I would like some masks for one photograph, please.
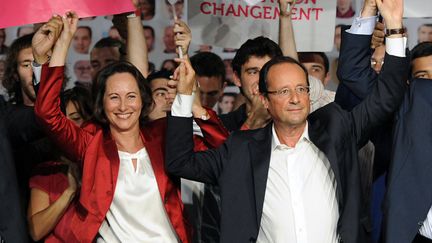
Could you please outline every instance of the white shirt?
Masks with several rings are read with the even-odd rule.
[[[319,150],[309,139],[307,126],[296,146],[292,148],[280,143],[274,128],[272,130],[273,135],[271,156],[261,222],[257,242],[261,243],[266,242],[278,243],[291,242],[303,243],[328,242],[337,242],[337,224],[339,216],[338,205],[336,198],[336,181],[329,162],[324,153]]]
[[[178,242],[177,236],[170,222],[164,207],[150,160],[145,148],[134,154],[119,151],[120,165],[114,196],[108,212],[104,221],[99,230],[101,237],[96,242],[164,242]],[[132,163],[132,159],[137,159],[136,170]]]

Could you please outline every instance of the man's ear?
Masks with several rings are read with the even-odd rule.
[[[327,72],[327,73],[323,81],[324,86],[326,86],[329,82],[331,78],[330,72]]]
[[[233,82],[236,86],[240,88],[241,87],[241,83],[240,78],[237,72],[233,72]]]

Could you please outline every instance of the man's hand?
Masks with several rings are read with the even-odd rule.
[[[62,17],[55,15],[46,23],[41,27],[38,30],[33,37],[32,42],[32,49],[35,62],[39,64],[43,64],[47,62],[51,56],[52,50],[63,29],[63,24]]]
[[[181,58],[176,58],[175,61],[179,63],[179,65],[175,71],[173,77],[174,80],[179,80],[178,84],[177,85],[177,91],[179,94],[192,95],[194,88],[196,80],[195,77],[195,72],[191,65],[189,58],[179,59]]]
[[[385,21],[387,29],[398,29],[402,28],[402,21],[403,15],[404,1],[402,0],[376,0],[376,2],[378,9],[383,17]]]
[[[180,46],[182,50],[183,54],[187,55],[192,36],[191,31],[187,24],[181,20],[177,19],[175,22],[174,28],[175,38],[174,36],[176,46]]]
[[[248,129],[256,129],[264,127],[271,119],[271,117],[267,110],[262,103],[260,95],[256,94],[252,96],[252,102],[251,109],[248,113],[248,117],[243,126],[246,125]]]
[[[371,44],[371,48],[374,49],[382,45],[383,45],[385,36],[384,29],[385,27],[383,23],[379,22],[377,22],[372,36]]]
[[[293,0],[279,0],[279,2],[280,16],[287,17],[291,15],[293,7],[295,3],[295,1]]]
[[[367,17],[376,16],[377,12],[377,7],[376,0],[365,0],[363,6],[361,13],[361,16],[362,18]]]

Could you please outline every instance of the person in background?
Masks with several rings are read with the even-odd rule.
[[[171,4],[170,4],[168,0],[165,0],[166,9],[168,10],[169,15],[172,20],[173,18],[173,13],[175,10],[176,15],[178,19],[181,19],[183,15],[184,4],[184,0],[177,0],[175,4],[174,5],[174,9],[173,8]]]
[[[122,42],[125,42],[121,36],[117,28],[118,27],[112,26],[111,25],[108,35],[110,38],[118,40]]]
[[[155,39],[155,32],[153,28],[153,27],[145,25],[144,26],[144,33],[147,47],[148,51],[149,52],[153,51],[154,47]]]
[[[75,83],[77,83],[81,85],[86,86],[90,88],[92,83],[92,73],[91,75],[92,68],[91,64],[89,60],[79,60],[77,61],[76,61],[73,68],[76,79]]]
[[[428,24],[423,24],[420,26],[419,27],[417,33],[418,31],[418,43],[425,42],[431,42],[432,40],[432,24],[430,23]]]
[[[33,72],[31,66],[31,64],[34,59],[32,53],[31,44],[33,35],[27,35],[15,40],[12,44],[6,58],[6,68],[3,81],[3,85],[8,91],[11,102],[17,105],[23,105],[29,107],[33,106],[36,96],[33,86]]]
[[[88,54],[89,50],[92,40],[92,31],[90,27],[88,26],[79,26],[76,32],[74,37],[72,46],[75,51],[76,52],[80,54]]]
[[[164,70],[171,72],[175,72],[173,71],[177,68],[178,64],[172,59],[166,59],[166,61],[165,59],[161,65],[161,68],[159,69]]]
[[[339,18],[350,18],[354,16],[355,15],[355,11],[353,9],[353,4],[352,0],[337,0],[337,8],[336,17]]]
[[[223,62],[221,58],[217,55],[213,53],[209,52],[200,52],[191,57],[191,62],[192,66],[196,73],[197,82],[199,83],[200,96],[202,105],[217,110],[217,103],[222,95],[224,89],[226,85],[225,78],[225,67]]]
[[[8,49],[9,48],[5,45],[6,37],[6,33],[5,29],[0,29],[0,55],[2,55],[6,54],[6,53]]]
[[[58,242],[71,240],[70,235],[70,221],[72,217],[76,201],[74,200],[80,185],[80,171],[75,163],[73,163],[63,156],[59,156],[58,160],[46,162],[37,166],[33,171],[33,174],[29,182],[31,193],[28,211],[28,222],[30,235],[34,241],[38,241],[42,239],[46,242]],[[61,109],[63,114],[77,126],[81,126],[85,122],[91,120],[93,106],[90,92],[84,87],[77,86],[72,89],[66,91],[62,93]]]
[[[218,103],[218,110],[219,110],[218,114],[226,114],[232,111],[233,111],[236,98],[237,94],[233,93],[224,93],[221,97],[219,102]]]
[[[21,200],[17,181],[14,161],[12,157],[12,154],[7,135],[8,129],[5,127],[4,120],[8,118],[0,114],[0,193],[0,242],[10,243],[11,242],[24,243],[28,242],[24,213],[21,207]]]
[[[141,12],[141,19],[146,21],[149,20],[153,19],[153,18],[155,14],[155,0],[138,0],[138,8]],[[150,52],[150,49],[149,50]]]

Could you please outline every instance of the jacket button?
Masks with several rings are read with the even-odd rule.
[[[167,204],[168,202],[168,197],[166,195],[164,198],[164,204]]]
[[[419,226],[423,226],[424,221],[423,223],[423,221],[419,221],[418,224]]]

